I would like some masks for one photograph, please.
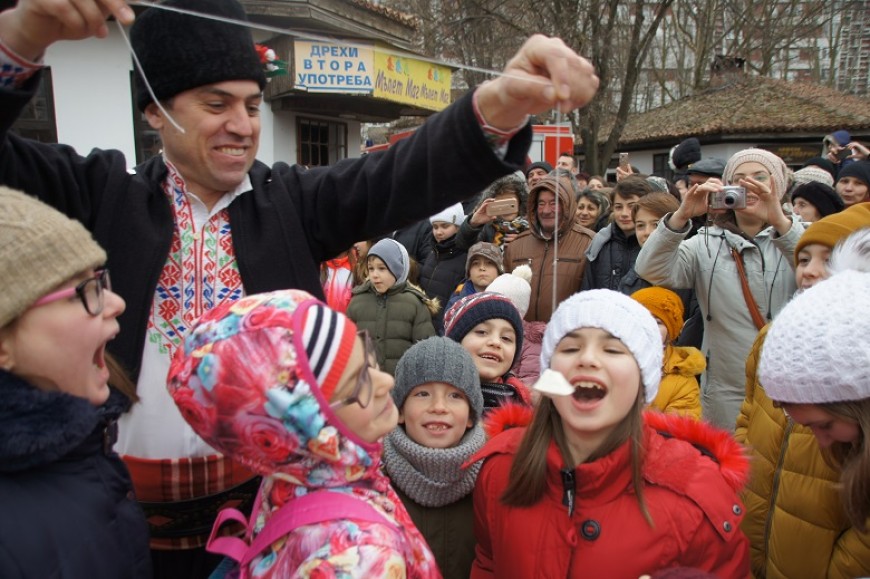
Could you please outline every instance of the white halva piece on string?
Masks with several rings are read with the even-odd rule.
[[[534,390],[548,396],[569,396],[573,394],[575,389],[570,384],[561,373],[550,369],[545,369],[533,387]]]

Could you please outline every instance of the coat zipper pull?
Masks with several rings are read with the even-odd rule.
[[[567,506],[569,518],[573,516],[575,501],[575,474],[573,469],[567,469],[567,468],[560,471],[563,484],[563,505]]]

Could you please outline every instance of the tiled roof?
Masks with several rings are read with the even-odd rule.
[[[870,99],[849,95],[818,85],[742,75],[733,82],[723,86],[707,89],[696,94],[645,113],[630,116],[620,140],[620,144],[638,144],[663,140],[678,141],[691,136],[805,132],[814,133],[842,129],[855,130],[870,129]]]
[[[392,19],[406,26],[416,29],[419,25],[417,17],[395,9],[374,2],[369,0],[349,0],[351,3]]]

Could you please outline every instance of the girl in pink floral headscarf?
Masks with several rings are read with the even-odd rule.
[[[187,336],[170,369],[168,388],[184,417],[204,440],[220,451],[264,476],[253,525],[255,537],[278,508],[312,491],[325,489],[348,494],[365,502],[385,517],[383,522],[336,519],[298,527],[257,556],[247,568],[252,577],[441,577],[431,552],[380,469],[382,448],[380,439],[397,425],[398,413],[390,394],[394,379],[378,369],[371,343],[346,316],[331,310],[304,291],[288,290],[251,296],[217,307],[205,314]]]

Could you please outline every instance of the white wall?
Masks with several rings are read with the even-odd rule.
[[[133,129],[133,103],[130,88],[130,74],[132,63],[128,50],[116,26],[110,22],[109,38],[56,43],[47,50],[45,61],[52,69],[55,109],[59,142],[71,145],[82,154],[86,154],[95,147],[118,149],[125,153],[129,166],[135,165],[135,151]]]

